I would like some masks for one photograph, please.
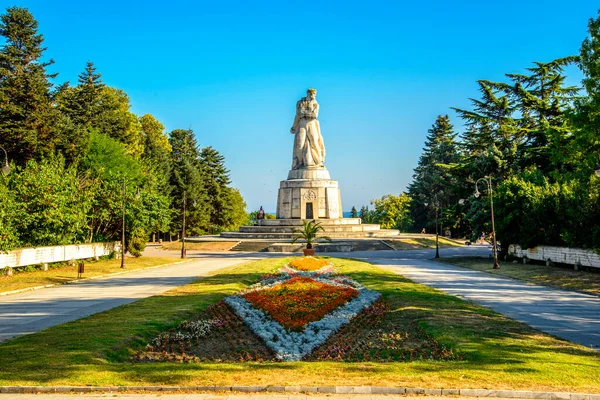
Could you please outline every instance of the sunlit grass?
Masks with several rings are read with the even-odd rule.
[[[598,353],[584,347],[551,337],[489,310],[408,280],[392,272],[359,261],[332,259],[340,272],[382,293],[394,312],[402,313],[407,320],[417,321],[426,332],[461,356],[462,361],[430,361],[375,363],[305,362],[283,363],[209,363],[189,364],[167,363],[134,363],[126,361],[158,333],[173,326],[223,297],[259,280],[262,274],[273,272],[290,259],[269,259],[225,269],[214,275],[165,293],[31,335],[21,337],[0,345],[0,385],[55,385],[66,384],[89,385],[128,385],[151,384],[188,385],[376,385],[440,388],[489,388],[600,392],[600,357]]]

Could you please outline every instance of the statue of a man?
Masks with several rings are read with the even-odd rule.
[[[311,88],[307,90],[307,95],[298,101],[296,105],[296,113],[293,125],[290,132],[295,135],[293,156],[292,169],[297,169],[309,167],[322,167],[324,162],[326,153],[320,129],[319,121],[317,120],[319,108],[319,105],[316,100],[316,90]]]

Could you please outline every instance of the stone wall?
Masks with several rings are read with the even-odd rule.
[[[536,246],[538,247],[523,250],[519,245],[509,245],[509,254],[519,258],[523,258],[527,259],[568,264],[576,266],[583,266],[600,268],[600,257],[596,252],[589,250],[574,248],[547,246]]]
[[[109,255],[115,252],[120,252],[120,242],[109,242],[105,243],[96,243],[75,245],[55,246],[15,249],[6,253],[0,253],[0,269],[11,267],[13,268],[31,265],[36,265],[82,259],[93,258]]]

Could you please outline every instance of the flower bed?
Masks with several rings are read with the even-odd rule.
[[[262,290],[249,292],[243,295],[244,299],[248,301],[255,307],[264,312],[287,329],[301,332],[307,323],[320,320],[327,314],[351,299],[358,296],[358,290],[349,287],[327,284],[304,276],[295,276],[290,279],[278,285]]]
[[[325,267],[333,267],[331,263],[327,260],[313,257],[300,257],[296,258],[288,263],[286,266],[298,271],[303,271],[314,272],[320,270]]]
[[[429,336],[415,323],[407,323],[389,310],[379,293],[368,289],[349,277],[327,272],[294,270],[294,273],[267,274],[258,283],[209,307],[195,318],[184,322],[167,332],[163,332],[153,339],[145,350],[132,357],[136,361],[162,361],[185,362],[214,361],[380,361],[406,361],[418,359],[453,360],[457,357],[449,350]]]

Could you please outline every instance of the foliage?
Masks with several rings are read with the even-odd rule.
[[[257,210],[249,212],[248,215],[248,223],[252,225],[256,225],[258,222],[257,214],[258,216],[258,210]],[[265,213],[264,215],[264,219],[276,219],[276,215],[271,213]]]
[[[410,213],[411,197],[405,193],[401,193],[398,197],[391,194],[382,196],[381,199],[372,200],[371,203],[375,207],[374,214],[374,222],[380,224],[383,229],[398,229],[402,232],[406,232],[408,228],[412,226],[412,221]]]
[[[355,206],[353,206],[351,210],[351,218],[358,218],[358,212]]]
[[[87,230],[87,214],[91,206],[91,200],[90,193],[84,190],[82,182],[78,178],[75,167],[66,167],[64,159],[57,157],[37,162],[33,160],[28,161],[26,167],[11,177],[9,190],[14,193],[14,198],[18,199],[17,210],[13,224],[16,234],[23,246],[43,246],[80,243],[84,242]]]
[[[0,252],[3,252],[19,246],[19,238],[16,232],[16,228],[18,211],[18,204],[14,196],[15,194],[8,188],[8,178],[3,177],[1,173],[0,174],[0,245]]]

